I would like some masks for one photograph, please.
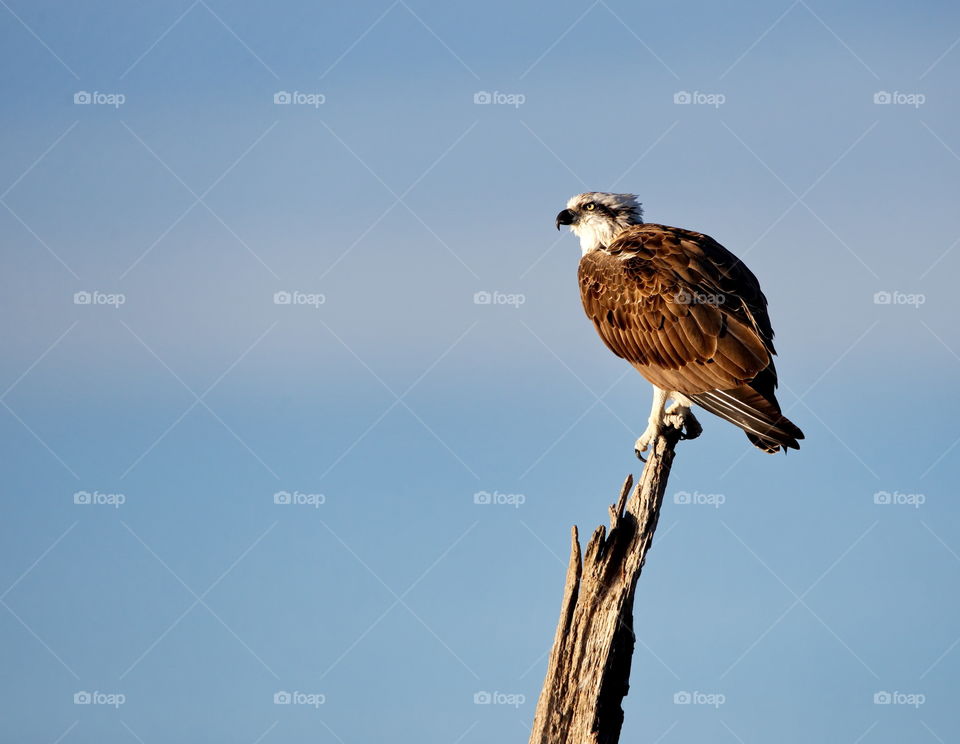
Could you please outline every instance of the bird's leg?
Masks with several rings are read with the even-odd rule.
[[[635,452],[640,461],[645,461],[642,453],[652,446],[656,438],[660,433],[664,425],[665,405],[670,396],[669,392],[654,386],[653,402],[647,428],[641,436],[635,442]]]
[[[652,408],[647,428],[635,444],[635,452],[640,461],[645,461],[643,454],[648,448],[652,447],[655,440],[665,427],[674,427],[681,432],[680,438],[684,440],[698,438],[702,432],[702,428],[690,409],[692,402],[689,398],[679,393],[666,391],[654,386],[654,392]],[[672,399],[673,402],[666,408],[666,401]]]
[[[665,409],[664,424],[668,426],[672,426],[681,431],[681,440],[696,439],[702,432],[702,427],[689,408],[693,402],[681,394],[674,392],[669,395],[673,401],[670,406]]]

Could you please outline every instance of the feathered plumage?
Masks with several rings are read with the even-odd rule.
[[[582,305],[605,344],[616,354],[631,363],[647,380],[662,390],[679,393],[714,414],[742,428],[752,443],[768,452],[799,447],[802,431],[783,416],[774,392],[777,385],[772,330],[765,297],[755,276],[737,257],[707,235],[664,225],[639,223],[618,230],[610,242],[585,251],[578,268]],[[609,208],[595,197],[620,195],[580,195],[594,198],[590,212]],[[558,217],[558,224],[573,224],[577,218],[571,212],[567,223],[564,210]]]

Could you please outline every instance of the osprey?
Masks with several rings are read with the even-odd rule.
[[[654,387],[653,405],[647,428],[634,445],[640,458],[665,425],[677,426],[685,439],[697,436],[701,430],[689,410],[694,403],[743,429],[751,443],[768,453],[799,447],[800,429],[783,416],[775,395],[777,376],[774,364],[773,332],[767,311],[767,301],[754,274],[734,255],[707,235],[679,228],[643,222],[641,206],[632,194],[584,193],[571,198],[556,218],[557,229],[566,224],[580,238],[582,253],[578,274],[583,306],[604,343],[613,353],[631,363]]]

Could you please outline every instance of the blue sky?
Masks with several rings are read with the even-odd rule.
[[[346,4],[195,2],[61,5],[10,0],[0,8],[0,175],[2,249],[0,417],[4,467],[0,573],[0,741],[28,742],[412,741],[445,744],[526,739],[557,618],[572,523],[589,534],[637,462],[631,448],[648,415],[649,385],[602,346],[578,305],[575,238],[554,232],[553,217],[571,195],[588,189],[637,192],[650,220],[705,231],[745,259],[764,284],[778,338],[782,405],[808,435],[799,453],[770,458],[752,448],[738,430],[703,413],[704,437],[681,446],[637,600],[637,646],[623,740],[643,742],[943,742],[957,739],[960,542],[956,381],[960,368],[955,275],[960,268],[958,80],[960,10],[947,3],[671,3],[443,3],[409,0]],[[517,297],[513,304],[476,304],[478,291]]]

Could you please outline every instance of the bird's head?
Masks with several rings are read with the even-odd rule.
[[[562,225],[569,225],[572,232],[581,239],[581,247],[584,254],[610,244],[620,232],[630,226],[642,223],[643,210],[635,195],[631,194],[596,192],[588,192],[572,197],[556,218],[557,230]]]

